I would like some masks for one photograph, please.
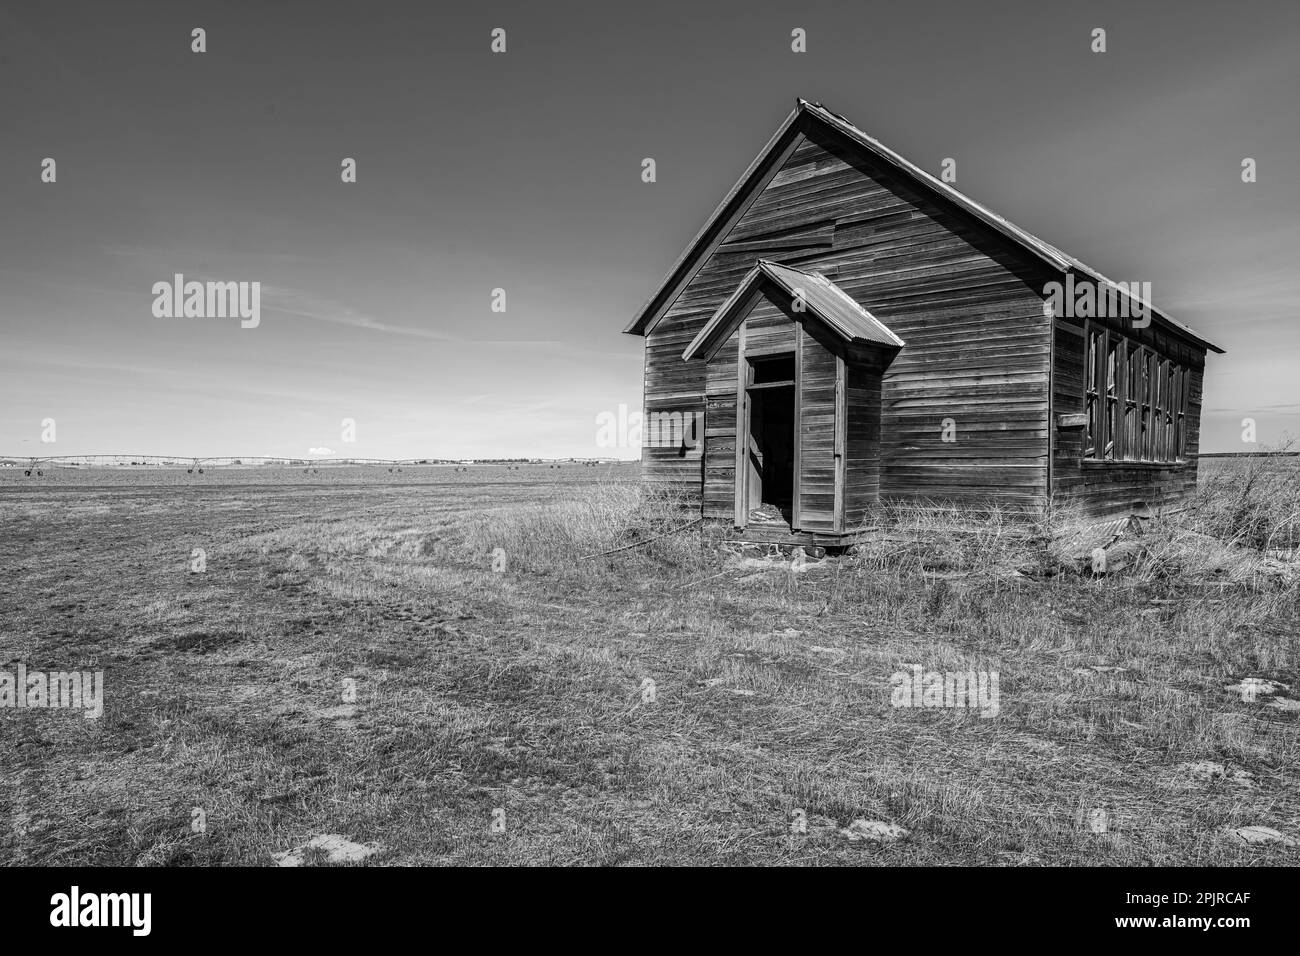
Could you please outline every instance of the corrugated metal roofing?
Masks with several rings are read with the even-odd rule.
[[[901,348],[905,343],[867,310],[825,276],[816,272],[806,272],[766,260],[759,260],[758,267],[792,296],[801,290],[806,306],[826,323],[839,332],[846,341],[866,341]]]
[[[815,272],[807,272],[766,260],[760,259],[694,338],[683,354],[683,359],[688,360],[698,357],[711,358],[731,331],[731,326],[740,322],[739,306],[747,301],[759,282],[767,278],[792,298],[799,297],[803,302],[807,313],[815,317],[846,342],[868,342],[889,347],[902,347],[905,343],[868,311],[825,276]]]
[[[919,183],[944,196],[989,226],[1037,255],[1052,267],[1063,272],[1077,272],[1115,289],[1146,307],[1156,316],[1207,348],[1220,353],[1224,351],[1163,311],[1135,296],[1094,269],[998,215],[904,158],[838,115],[820,105],[799,98],[795,109],[729,192],[625,331],[643,335],[651,328],[667,304],[659,301],[663,293],[695,259],[705,240],[734,203],[746,194],[773,153],[779,149],[801,118],[813,118],[883,159]]]

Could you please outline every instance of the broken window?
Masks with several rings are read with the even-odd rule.
[[[1090,323],[1085,331],[1085,402],[1086,424],[1083,458],[1100,461],[1143,461],[1164,463],[1181,461],[1185,458],[1188,370],[1181,364],[1119,334]]]

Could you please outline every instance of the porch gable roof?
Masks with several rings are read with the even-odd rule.
[[[905,343],[865,308],[822,274],[800,270],[760,258],[683,352],[683,359],[689,361],[696,358],[711,359],[747,314],[747,309],[765,282],[770,283],[787,295],[804,303],[803,313],[813,318],[845,343],[870,343],[891,348],[902,348]]]

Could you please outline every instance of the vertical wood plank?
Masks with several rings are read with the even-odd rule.
[[[833,527],[836,532],[842,532],[844,527],[845,455],[846,433],[846,404],[845,397],[846,375],[845,362],[842,355],[837,354],[835,370],[834,472],[834,484]]]
[[[795,334],[795,385],[794,392],[793,481],[791,511],[791,529],[798,532],[801,528],[800,510],[801,488],[802,403],[804,332],[803,323],[796,323]]]
[[[1050,504],[1053,491],[1054,470],[1057,451],[1057,417],[1054,413],[1056,401],[1056,372],[1055,368],[1057,356],[1055,325],[1055,308],[1051,308],[1048,320],[1047,399],[1048,405],[1047,426],[1047,457],[1045,473],[1044,498],[1044,505]]]
[[[748,381],[748,362],[745,354],[746,332],[747,321],[743,321],[738,330],[736,401],[736,462],[734,498],[734,525],[738,530],[746,527],[748,511],[748,448],[750,427],[748,400],[746,388]]]
[[[1121,337],[1116,344],[1115,356],[1116,402],[1115,425],[1115,460],[1123,460],[1128,453],[1125,430],[1127,389],[1127,341]]]

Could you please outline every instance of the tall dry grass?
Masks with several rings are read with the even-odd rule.
[[[1294,549],[1300,544],[1300,466],[1294,458],[1252,458],[1225,460],[1209,459],[1202,463],[1202,478],[1187,513],[1186,523],[1194,530],[1237,545],[1262,551]],[[1290,451],[1295,442],[1288,437],[1275,451]]]
[[[1018,569],[1040,565],[1048,528],[1043,518],[990,503],[980,506],[922,500],[884,503],[871,517],[872,532],[867,532],[853,551],[858,562],[871,567],[934,573],[967,572],[1014,573]]]
[[[1118,536],[1072,501],[1057,501],[1036,515],[990,503],[977,505],[930,501],[884,502],[871,518],[871,528],[852,551],[856,565],[904,574],[948,575],[1045,576],[1089,571],[1089,556],[1095,547],[1114,548],[1115,570],[1142,580],[1189,580],[1242,583],[1269,578],[1271,591],[1280,579],[1267,552],[1296,546],[1300,530],[1300,469],[1292,459],[1237,459],[1208,468],[1193,498],[1178,512],[1147,524],[1144,534]],[[501,548],[512,571],[580,577],[635,565],[670,576],[717,568],[721,559],[708,526],[696,523],[699,503],[645,484],[602,484],[574,489],[570,498],[524,508],[503,509],[474,518],[462,528],[461,547],[477,562]]]
[[[574,490],[572,497],[543,505],[498,511],[466,524],[462,544],[472,556],[487,557],[500,547],[511,570],[538,574],[582,577],[608,570],[613,556],[624,569],[629,562],[654,564],[666,569],[689,571],[705,566],[709,560],[702,542],[697,506],[680,495],[645,485],[603,484]]]

